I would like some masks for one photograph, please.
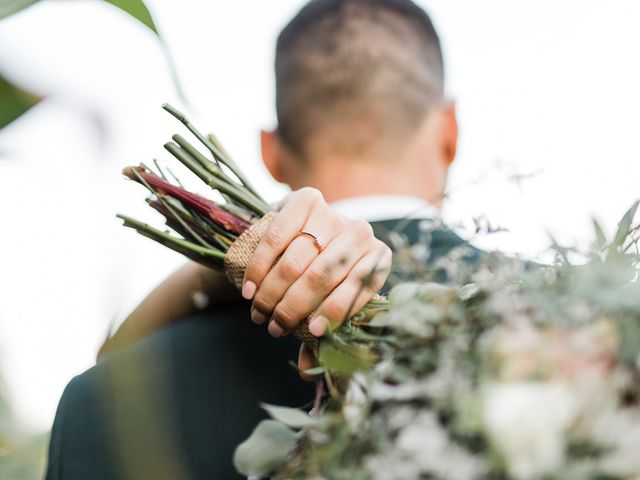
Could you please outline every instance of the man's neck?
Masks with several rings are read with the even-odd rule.
[[[321,146],[309,149],[313,154],[308,157],[306,162],[301,163],[293,157],[288,168],[292,173],[287,180],[296,180],[289,185],[294,189],[304,186],[311,186],[320,190],[327,201],[332,202],[349,198],[376,195],[399,195],[419,198],[436,207],[440,208],[451,160],[442,140],[443,132],[441,112],[437,111],[428,114],[414,135],[399,144],[383,142],[376,147],[365,148],[357,155],[335,153],[330,150],[322,150]]]
[[[326,165],[309,174],[307,185],[316,188],[322,192],[327,202],[333,202],[350,198],[377,195],[388,195],[418,198],[440,209],[442,194],[440,185],[443,181],[435,175],[430,175],[424,171],[414,175],[400,164],[392,167],[367,164],[358,161],[352,162],[342,161],[333,165]]]

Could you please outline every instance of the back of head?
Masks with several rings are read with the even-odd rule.
[[[394,155],[415,133],[431,107],[442,99],[444,78],[442,53],[438,36],[427,14],[410,0],[310,0],[282,31],[277,42],[275,67],[276,71],[276,104],[280,139],[297,155],[304,159],[333,155],[354,158]]]

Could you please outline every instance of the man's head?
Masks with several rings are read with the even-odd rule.
[[[275,58],[277,131],[263,134],[263,155],[267,166],[276,179],[288,183],[295,188],[308,184],[327,190],[321,178],[353,172],[359,176],[393,169],[415,175],[425,171],[420,164],[441,164],[445,171],[437,176],[444,180],[447,166],[453,158],[457,133],[453,108],[443,102],[444,78],[443,61],[439,38],[427,14],[410,0],[310,0],[278,36]],[[342,197],[365,192],[325,192],[325,196]],[[409,167],[410,156],[416,165]],[[375,188],[380,193],[392,193]]]

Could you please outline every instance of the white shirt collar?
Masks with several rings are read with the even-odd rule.
[[[432,205],[420,198],[411,196],[395,195],[369,195],[349,198],[336,201],[331,204],[336,210],[340,214],[350,218],[360,218],[371,222],[406,218],[425,219],[438,218],[440,215],[438,210]]]

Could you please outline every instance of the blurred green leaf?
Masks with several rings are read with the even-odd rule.
[[[25,91],[17,87],[1,76],[0,77],[0,104],[2,107],[0,110],[0,128],[2,128],[16,119],[27,111],[42,99]]]
[[[34,4],[40,0],[0,0],[0,20],[19,12]]]
[[[619,354],[622,361],[632,368],[640,369],[640,319],[636,317],[630,316],[631,317],[620,316],[617,321],[620,331],[620,349]]]
[[[297,437],[295,432],[277,420],[263,420],[256,428],[248,439],[238,446],[234,454],[233,462],[239,472],[247,476],[263,477],[267,475],[284,462],[296,442]]]
[[[618,229],[615,236],[613,243],[614,249],[621,247],[625,240],[629,234],[631,227],[632,222],[637,210],[640,201],[636,201],[629,209],[625,214],[621,220],[618,225]]]
[[[154,23],[150,13],[144,2],[141,0],[103,0],[106,2],[124,11],[145,25],[155,33],[158,35],[158,31]]]
[[[175,63],[168,48],[159,33],[148,8],[142,0],[103,0],[107,3],[125,12],[144,25],[157,35],[165,55],[174,85],[181,100],[187,105],[189,104],[184,93],[178,74]],[[4,127],[17,118],[41,100],[19,88],[0,77],[0,104],[2,108],[0,115],[0,129]],[[0,0],[0,20],[23,10],[41,0]]]
[[[298,409],[294,408],[277,406],[263,403],[261,406],[273,419],[293,428],[302,428],[318,424],[318,419],[310,416],[306,413]]]
[[[607,239],[603,229],[597,220],[593,219],[592,219],[596,237],[597,246],[602,250],[606,247],[607,243]]]
[[[370,350],[359,345],[349,345],[342,343],[339,345],[327,340],[327,336],[324,341],[320,343],[319,356],[319,360],[322,366],[331,371],[346,374],[351,374],[357,371],[369,369],[375,359],[375,355]]]

